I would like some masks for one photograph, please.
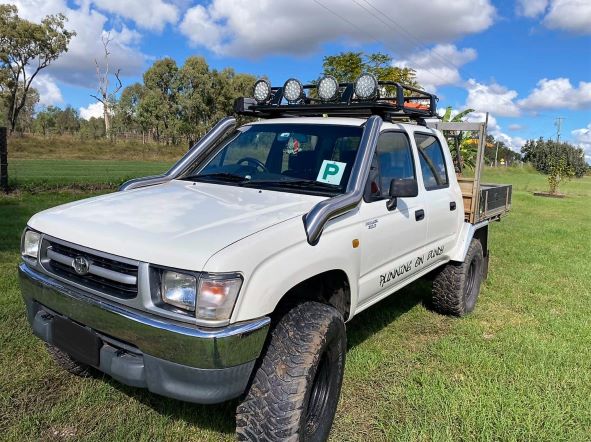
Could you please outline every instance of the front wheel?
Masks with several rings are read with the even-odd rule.
[[[344,322],[340,313],[333,307],[315,302],[305,302],[293,308],[283,316],[271,333],[269,342],[245,399],[238,407],[236,419],[238,441],[323,441],[327,439],[333,422],[339,398],[344,369],[346,349],[346,335]]]

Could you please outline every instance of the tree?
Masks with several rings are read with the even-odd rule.
[[[464,169],[464,167],[474,168],[476,164],[476,161],[478,145],[474,143],[474,139],[471,134],[464,131],[457,131],[456,134],[447,136],[447,140],[453,160],[458,172]],[[466,109],[454,115],[453,115],[451,106],[448,106],[445,111],[443,116],[441,117],[443,122],[462,122],[468,114],[475,111],[472,108]],[[458,145],[459,147],[460,155],[458,159],[457,150]],[[454,149],[450,147],[454,145]]]
[[[18,17],[17,7],[13,5],[0,5],[0,70],[2,71],[0,88],[7,96],[7,118],[11,134],[15,130],[20,112],[26,106],[27,98],[32,82],[40,71],[48,66],[59,57],[62,53],[67,52],[68,45],[75,32],[67,31],[64,26],[66,19],[63,14],[48,15],[38,24]]]
[[[587,172],[588,167],[585,161],[583,149],[574,146],[565,142],[557,142],[553,140],[546,140],[540,138],[537,140],[528,140],[524,145],[521,150],[523,157],[523,161],[530,163],[540,172],[546,174],[550,173],[560,159],[564,159],[567,167],[571,169],[575,177],[580,178]]]
[[[138,82],[124,88],[119,99],[114,108],[113,129],[118,132],[141,132],[144,145],[145,143],[145,134],[149,127],[146,122],[141,120],[139,113],[139,105],[146,91],[144,86]]]
[[[71,106],[69,104],[66,108],[57,112],[55,118],[56,128],[59,134],[69,133],[72,135],[77,132],[80,128],[80,118],[77,111]]]
[[[557,194],[559,186],[562,181],[571,179],[575,175],[574,168],[568,164],[566,157],[551,157],[548,162],[548,174],[549,192],[552,194]]]
[[[105,136],[104,122],[102,118],[91,117],[89,120],[80,119],[80,128],[79,132],[81,139],[97,139],[104,138]]]
[[[111,41],[109,34],[101,36],[104,52],[104,67],[102,70],[97,60],[95,58],[96,72],[98,82],[97,95],[90,95],[103,105],[103,115],[106,137],[111,137],[111,116],[114,99],[115,94],[122,88],[122,83],[119,76],[120,72],[120,68],[114,73],[117,83],[113,91],[110,91],[110,71],[109,58],[110,54],[108,46]]]
[[[171,58],[164,58],[155,62],[144,74],[143,78],[146,92],[140,104],[140,111],[142,118],[146,118],[155,130],[155,137],[159,142],[163,135],[167,144],[171,140],[174,144],[178,133],[177,130],[179,125],[178,112],[178,98],[180,89],[179,74],[179,70],[175,61]]]
[[[32,130],[34,121],[35,113],[35,108],[38,103],[40,98],[37,90],[31,87],[28,92],[25,101],[24,105],[18,115],[15,128],[15,131],[19,133],[29,132]],[[23,92],[19,92],[19,94]]]
[[[398,82],[410,86],[418,86],[415,77],[415,70],[408,68],[400,68],[392,65],[393,59],[389,55],[378,52],[371,54],[367,54],[363,52],[353,52],[349,51],[334,55],[324,57],[323,62],[324,73],[333,76],[340,82],[353,82],[363,73],[369,73],[375,75],[378,80]]]

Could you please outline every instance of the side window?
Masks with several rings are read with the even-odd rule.
[[[385,132],[379,136],[376,152],[376,156],[370,176],[371,181],[371,194],[373,198],[379,197],[386,198],[389,196],[389,190],[392,179],[402,179],[415,178],[415,173],[411,149],[409,141],[406,135],[400,132]],[[377,160],[377,168],[375,163]]]
[[[448,178],[445,159],[441,145],[436,137],[430,135],[415,133],[415,140],[417,145],[420,162],[424,183],[426,190],[432,190],[448,186]]]

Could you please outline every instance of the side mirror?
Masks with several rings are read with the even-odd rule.
[[[395,210],[397,206],[397,197],[416,197],[418,194],[418,184],[416,179],[411,178],[409,179],[392,179],[389,190],[389,194],[390,198],[387,202],[387,209],[390,211]]]

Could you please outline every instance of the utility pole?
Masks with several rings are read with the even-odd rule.
[[[496,169],[497,166],[498,151],[499,147],[499,142],[497,139],[496,144],[495,160],[494,165]]]
[[[558,144],[560,141],[561,131],[562,121],[566,118],[562,117],[556,117],[555,121],[555,125],[557,128],[557,137],[556,139]]]

